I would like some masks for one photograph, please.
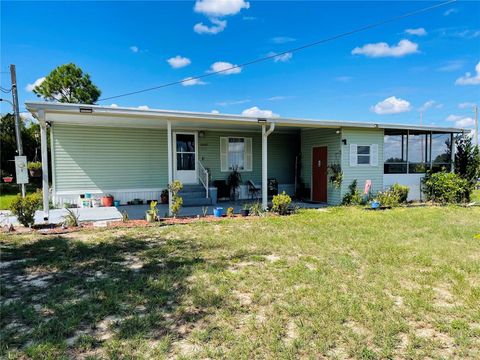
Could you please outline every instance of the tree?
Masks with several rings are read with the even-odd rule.
[[[51,101],[56,100],[63,103],[75,103],[92,104],[96,102],[101,95],[101,91],[94,85],[90,79],[90,75],[85,73],[78,67],[75,64],[71,63],[59,66],[52,71],[45,79],[42,83],[34,88],[33,91],[37,96]]]
[[[455,140],[456,144],[455,163],[455,172],[468,182],[469,188],[467,194],[467,198],[469,198],[472,191],[480,176],[480,157],[479,148],[473,144],[472,137],[468,136],[458,135]]]

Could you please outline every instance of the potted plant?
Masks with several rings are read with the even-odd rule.
[[[9,175],[7,175],[3,177],[3,181],[6,183],[11,183],[13,180],[13,176]]]
[[[227,181],[227,183],[230,189],[230,193],[231,199],[235,201],[238,197],[238,193],[237,189],[238,189],[242,181],[242,177],[240,172],[238,171],[236,167],[235,167],[229,175]]]
[[[168,189],[164,189],[161,193],[161,197],[160,197],[162,205],[163,204],[167,204],[169,201],[169,193]]]
[[[98,198],[91,198],[91,203],[93,208],[97,208],[100,207],[101,204],[101,200]]]
[[[150,204],[150,209],[146,211],[146,218],[147,222],[151,223],[156,221],[157,220],[158,212],[157,205],[157,201],[151,201]]]
[[[29,162],[27,165],[27,167],[29,171],[31,177],[39,177],[41,176],[42,168],[42,163],[37,161],[33,162]]]
[[[227,210],[227,217],[234,217],[234,208],[232,207],[228,207]]]
[[[249,216],[250,208],[249,204],[247,203],[246,202],[243,206],[242,211],[241,209],[241,214],[244,218],[245,217]]]
[[[106,207],[110,207],[113,206],[114,200],[114,199],[113,195],[109,194],[105,194],[101,199],[101,202],[102,206]]]

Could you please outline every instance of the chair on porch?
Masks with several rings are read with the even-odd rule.
[[[216,180],[212,182],[214,183],[213,184],[217,189],[217,198],[220,199],[229,198],[230,196],[230,190],[225,180]]]
[[[261,189],[260,187],[256,186],[252,180],[248,180],[246,183],[248,188],[248,192],[251,197],[252,201],[253,200],[255,196],[256,201],[257,200],[259,199],[259,196]]]

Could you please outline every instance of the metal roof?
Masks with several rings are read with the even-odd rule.
[[[266,122],[287,127],[312,128],[316,127],[331,128],[339,128],[343,127],[356,128],[402,129],[461,133],[469,130],[460,128],[420,125],[401,124],[372,122],[360,122],[333,120],[317,119],[284,118],[284,117],[261,118],[230,114],[221,114],[198,112],[180,111],[156,109],[142,109],[127,107],[118,107],[83,104],[71,104],[51,102],[25,102],[26,108],[35,116],[39,110],[45,111],[45,114],[72,114],[103,117],[105,116],[120,117],[145,118],[162,120],[204,122],[210,123],[215,122],[226,124],[228,123],[238,125],[252,125]]]

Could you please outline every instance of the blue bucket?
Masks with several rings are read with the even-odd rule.
[[[89,193],[85,193],[85,198],[90,199],[91,198],[91,194]]]
[[[120,205],[120,201],[118,200],[114,200],[114,205],[115,207],[119,207]]]
[[[222,217],[223,213],[223,209],[222,207],[218,207],[213,209],[213,213],[215,217]]]
[[[376,209],[380,207],[380,203],[377,201],[372,201],[370,204],[372,209]]]

